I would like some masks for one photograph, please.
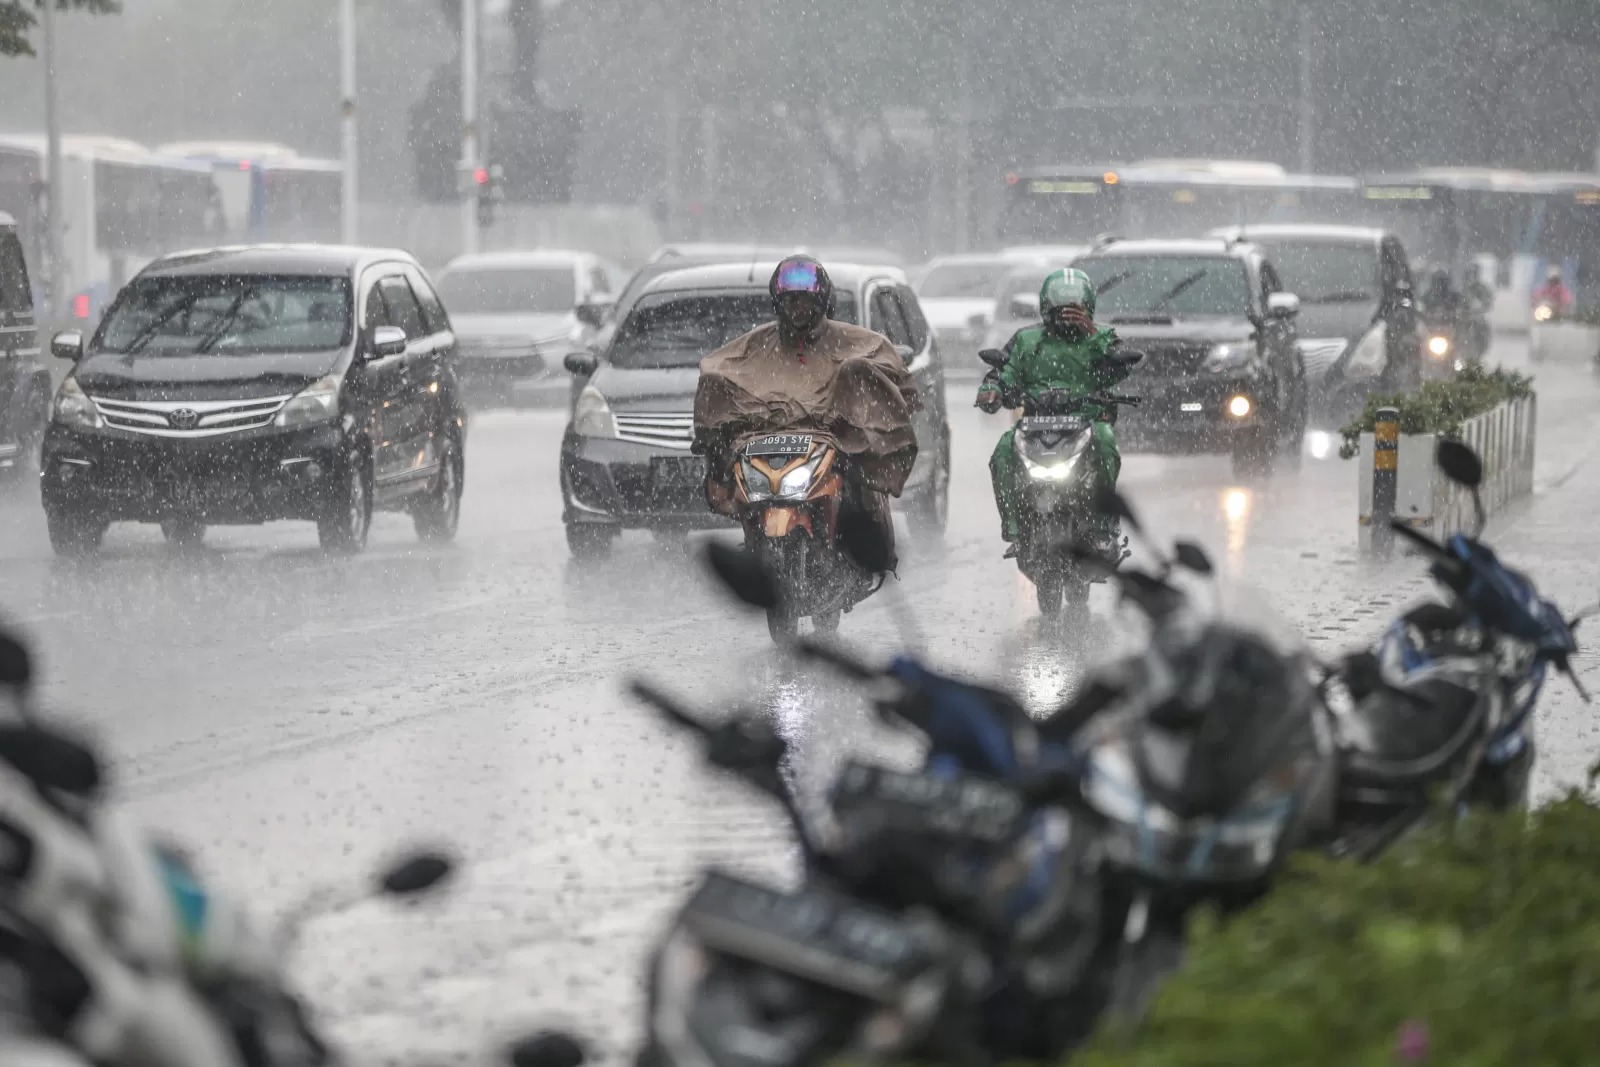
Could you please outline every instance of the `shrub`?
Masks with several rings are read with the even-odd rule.
[[[1361,413],[1342,428],[1341,458],[1350,459],[1359,453],[1359,434],[1373,430],[1376,413],[1380,408],[1393,407],[1399,411],[1401,434],[1433,433],[1448,437],[1458,435],[1463,421],[1486,412],[1504,401],[1532,395],[1532,378],[1498,367],[1492,370],[1471,365],[1458,373],[1455,379],[1425,382],[1413,393],[1369,397]]]
[[[1593,1064],[1600,1025],[1600,809],[1578,791],[1534,813],[1477,814],[1423,831],[1370,865],[1307,858],[1261,904],[1224,924],[1198,922],[1188,962],[1160,993],[1148,1019],[1135,1035],[1108,1029],[1072,1062],[1072,1067],[1347,1067],[1422,1061],[1454,1067]]]

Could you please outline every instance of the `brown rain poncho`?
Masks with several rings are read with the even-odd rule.
[[[731,480],[729,448],[741,437],[757,431],[822,431],[836,436],[841,450],[851,457],[866,487],[894,496],[900,494],[918,452],[910,415],[920,407],[915,382],[892,345],[882,334],[830,319],[816,339],[805,342],[803,357],[799,346],[781,339],[777,323],[766,324],[730,342],[702,360],[694,410],[696,451],[709,455],[708,495],[721,496],[713,483]]]

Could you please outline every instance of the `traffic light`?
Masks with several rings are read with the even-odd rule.
[[[470,177],[476,188],[478,225],[485,230],[496,221],[498,204],[503,199],[502,182],[502,168],[498,165],[476,167]]]

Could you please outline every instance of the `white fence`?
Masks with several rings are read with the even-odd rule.
[[[1484,477],[1480,493],[1486,513],[1492,517],[1533,491],[1537,397],[1509,401],[1463,423],[1461,438],[1483,461]],[[1475,517],[1470,493],[1451,482],[1438,471],[1434,459],[1438,436],[1433,434],[1402,434],[1399,438],[1394,517],[1440,540],[1473,527]],[[1358,539],[1362,553],[1373,552],[1373,525],[1388,522],[1388,517],[1373,515],[1374,453],[1373,433],[1361,434],[1358,479]]]

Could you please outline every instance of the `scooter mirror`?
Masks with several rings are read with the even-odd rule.
[[[1003,353],[997,349],[985,349],[978,352],[978,358],[984,363],[994,368],[999,369],[1005,365],[1006,359]]]
[[[507,1057],[513,1067],[580,1067],[587,1059],[587,1054],[582,1044],[572,1035],[558,1031],[548,1031],[533,1035],[518,1042],[509,1049]]]
[[[859,567],[871,574],[880,574],[890,570],[892,562],[892,549],[878,523],[865,513],[853,510],[841,517],[838,524],[838,535],[841,548]]]
[[[8,634],[0,633],[0,684],[24,691],[30,687],[32,679],[32,668],[31,657],[27,649],[20,641]]]
[[[1100,514],[1117,518],[1128,523],[1133,530],[1142,533],[1143,529],[1130,503],[1119,493],[1113,489],[1102,488],[1096,495],[1093,508]]]
[[[446,880],[453,872],[455,864],[447,855],[431,852],[419,852],[407,857],[386,870],[379,879],[379,887],[382,893],[391,896],[409,896],[431,889]]]
[[[1458,441],[1445,439],[1439,442],[1436,451],[1436,463],[1450,480],[1465,487],[1475,489],[1481,484],[1483,473],[1481,460],[1470,447]]]
[[[707,546],[706,559],[710,570],[733,595],[746,604],[756,608],[768,610],[777,606],[779,598],[777,585],[760,560],[750,553],[713,541]]]
[[[1214,569],[1208,555],[1200,545],[1189,541],[1178,541],[1174,547],[1174,559],[1180,565],[1193,572],[1204,575],[1210,575]]]
[[[0,759],[11,765],[40,787],[77,796],[90,796],[97,792],[102,782],[101,770],[97,757],[85,746],[54,731],[30,724],[0,726]]]

